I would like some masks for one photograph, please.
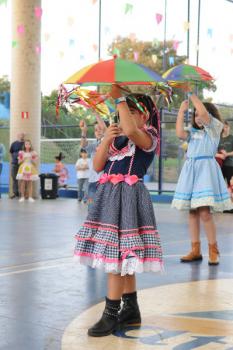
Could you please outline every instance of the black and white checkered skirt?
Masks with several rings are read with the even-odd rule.
[[[102,268],[108,273],[120,273],[121,275],[132,274],[136,272],[153,271],[160,271],[162,268],[162,253],[160,239],[157,230],[153,207],[149,192],[141,181],[131,186],[124,182],[114,185],[110,182],[98,185],[97,191],[94,204],[90,211],[86,220],[76,236],[77,243],[75,249],[75,255],[78,259],[80,263],[96,268]]]

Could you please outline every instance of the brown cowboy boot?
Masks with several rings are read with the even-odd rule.
[[[202,260],[202,257],[200,249],[200,242],[192,242],[192,248],[191,252],[190,252],[185,256],[181,257],[181,262],[190,262]]]
[[[218,265],[219,263],[219,251],[217,246],[217,242],[213,244],[209,244],[209,259],[208,264],[211,265]]]

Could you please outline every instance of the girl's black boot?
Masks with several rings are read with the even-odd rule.
[[[135,292],[131,293],[123,294],[122,298],[123,304],[123,306],[119,314],[119,323],[120,327],[134,324],[141,324],[141,317],[139,308],[137,300],[137,292]]]
[[[118,313],[120,309],[120,306],[121,300],[111,300],[106,297],[106,305],[102,316],[100,320],[90,328],[88,330],[88,334],[89,336],[98,337],[106,336],[111,334],[117,329],[118,323]]]

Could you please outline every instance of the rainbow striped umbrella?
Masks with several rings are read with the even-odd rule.
[[[164,73],[162,74],[163,78],[167,80],[172,87],[182,87],[182,84],[188,83],[186,82],[194,83],[200,85],[208,85],[208,83],[210,83],[214,81],[214,79],[208,72],[201,68],[197,66],[194,66],[186,64],[181,64],[171,68]]]
[[[94,64],[89,65],[83,68],[74,74],[62,83],[67,84],[92,85],[94,86],[99,85],[109,85],[113,84],[128,85],[149,85],[154,84],[159,82],[162,83],[162,82],[166,83],[166,80],[162,78],[159,74],[143,65],[130,61],[124,60],[117,57],[112,59],[98,62]]]

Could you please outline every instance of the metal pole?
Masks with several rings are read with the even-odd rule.
[[[200,65],[199,64],[199,50],[200,34],[200,21],[201,5],[201,0],[199,0],[198,7],[198,20],[197,35],[197,47],[196,62],[196,66]]]
[[[101,56],[101,23],[102,7],[101,0],[99,0],[99,34],[98,41],[99,39],[98,44],[98,60],[100,60]]]
[[[187,60],[188,62],[186,63],[189,63],[189,58],[190,52],[189,48],[190,44],[190,26],[189,28],[190,24],[190,0],[188,0],[188,7],[187,20],[188,24],[187,33]]]
[[[161,122],[160,129],[160,153],[158,161],[158,194],[160,194],[162,193],[163,175],[163,152],[162,131],[163,113],[163,108],[160,108],[160,124]]]
[[[163,70],[165,73],[167,64],[166,55],[166,29],[167,13],[167,0],[163,0],[165,1],[164,6],[164,35],[163,52]]]

